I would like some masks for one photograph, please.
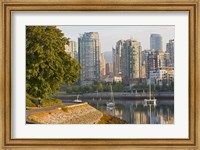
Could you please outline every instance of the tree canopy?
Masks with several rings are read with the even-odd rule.
[[[49,94],[54,94],[60,87],[65,81],[68,84],[74,83],[78,80],[79,74],[80,66],[77,61],[69,56],[65,51],[65,44],[69,44],[69,39],[65,38],[61,30],[54,26],[27,26],[26,29],[26,90],[27,94],[36,97],[48,97]]]

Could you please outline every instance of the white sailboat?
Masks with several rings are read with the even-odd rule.
[[[78,98],[73,101],[75,103],[82,103],[83,101],[79,99],[78,100],[79,96],[78,94],[77,97]]]
[[[148,105],[152,106],[150,105],[156,106],[157,104],[157,99],[154,98],[156,97],[152,98],[151,97],[151,79],[148,80],[150,80],[149,87],[149,99],[144,99],[144,106],[150,106]]]
[[[112,89],[112,84],[111,86],[111,98],[109,102],[107,102],[107,108],[111,108],[115,107],[114,97]]]

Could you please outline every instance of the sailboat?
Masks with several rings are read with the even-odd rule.
[[[114,97],[112,89],[112,84],[111,86],[111,98],[109,102],[107,102],[107,108],[111,108],[115,107]]]
[[[149,99],[144,99],[144,106],[152,105],[155,106],[157,105],[157,99],[154,98],[156,97],[152,98],[151,97],[151,79],[148,80],[150,80],[149,87]]]
[[[79,96],[78,94],[77,97],[78,98],[73,101],[75,103],[82,103],[83,101],[79,99],[78,100]]]

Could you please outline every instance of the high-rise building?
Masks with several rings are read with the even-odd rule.
[[[146,50],[142,51],[142,60],[146,62],[145,63],[146,69],[145,68],[146,74],[146,78],[149,78],[149,72],[157,69],[157,57],[156,53],[157,54],[154,50],[155,49],[150,49],[152,50]]]
[[[113,47],[113,72],[114,76],[118,77],[121,76],[121,54],[122,46],[124,41],[123,40],[119,40],[116,44],[116,48],[114,49]]]
[[[161,69],[170,65],[170,57],[169,53],[163,51],[159,51],[158,53],[157,51],[157,68],[160,69]]]
[[[117,65],[116,61],[116,57],[117,53],[116,55],[116,50],[113,46],[112,49],[112,55],[113,69],[113,76],[116,76],[117,70],[118,69],[115,69]]]
[[[157,51],[161,51],[162,49],[162,38],[160,34],[151,34],[150,37],[150,49],[154,49],[157,53]]]
[[[141,43],[136,40],[129,39],[125,41],[124,42],[122,46],[121,55],[121,65],[122,77],[124,82],[129,82],[129,84],[131,80],[141,78],[141,66],[142,62],[141,55]]]
[[[168,41],[170,42],[166,44],[166,50],[169,54],[170,56],[171,66],[174,66],[174,39]]]
[[[70,43],[65,45],[65,50],[67,54],[68,54],[73,58],[77,60],[78,60],[77,46],[75,41],[70,41],[68,42]]]
[[[102,52],[101,54],[100,61],[100,67],[101,77],[104,77],[106,74],[106,61],[105,56]]]
[[[81,72],[80,70],[81,76],[79,82],[81,85],[92,84],[100,79],[100,56],[101,52],[99,35],[98,32],[86,32],[78,38],[78,57],[79,63],[82,67]]]
[[[141,74],[141,78],[146,78],[146,65],[145,60],[143,63],[142,61]]]

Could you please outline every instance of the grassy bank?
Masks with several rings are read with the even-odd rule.
[[[41,107],[46,107],[60,105],[62,104],[62,100],[58,99],[48,98],[44,98],[46,99],[41,99],[40,98],[41,102]],[[26,107],[37,107],[38,105],[38,101],[39,99],[34,97],[33,97],[28,94],[26,94]]]

